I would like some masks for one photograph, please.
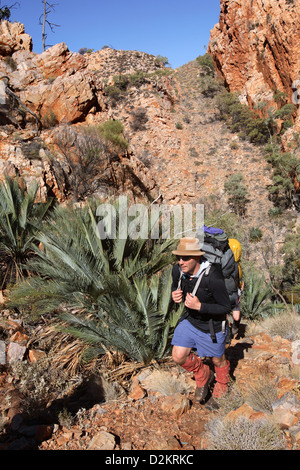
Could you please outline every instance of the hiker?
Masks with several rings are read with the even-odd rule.
[[[207,408],[218,409],[217,399],[224,395],[228,389],[230,364],[225,355],[226,331],[226,315],[230,312],[231,308],[229,297],[225,284],[220,265],[211,263],[203,258],[204,253],[200,248],[199,238],[181,238],[177,250],[171,252],[177,256],[178,264],[174,265],[172,272],[172,298],[175,303],[184,302],[185,308],[175,329],[172,341],[173,348],[172,353],[173,360],[187,371],[193,372],[196,383],[195,399],[201,402],[206,398],[210,386],[214,379],[214,375],[209,366],[203,363],[200,357],[211,357],[214,366],[216,382],[211,397],[206,404]],[[191,350],[196,348],[198,357]]]

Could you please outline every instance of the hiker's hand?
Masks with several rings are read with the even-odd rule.
[[[185,306],[189,308],[195,310],[199,310],[199,312],[201,307],[201,303],[199,300],[196,296],[192,296],[190,293],[188,293],[185,300]]]
[[[183,291],[179,289],[172,292],[172,298],[175,303],[181,303],[183,299]]]

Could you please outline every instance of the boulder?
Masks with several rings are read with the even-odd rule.
[[[100,431],[102,432],[97,433],[92,439],[90,444],[88,448],[88,450],[113,450],[115,447],[116,443],[115,436],[110,433],[105,431]]]
[[[23,24],[19,23],[12,23],[6,20],[0,21],[0,56],[10,56],[18,50],[23,50],[32,51],[33,44],[32,43],[32,37],[25,33],[25,29]]]

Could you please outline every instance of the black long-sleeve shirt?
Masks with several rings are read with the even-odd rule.
[[[210,332],[212,324],[215,332],[222,331],[222,322],[226,320],[226,316],[231,310],[230,300],[220,266],[216,264],[212,264],[208,274],[203,276],[199,286],[195,294],[201,303],[200,311],[191,309],[186,307],[181,317],[181,320],[185,318],[194,326],[204,332]],[[198,278],[192,277],[190,280],[188,275],[183,275],[181,282],[181,288],[183,292],[183,302],[187,294],[192,292]],[[172,275],[172,291],[177,289],[180,276],[180,268],[178,264],[173,266]]]

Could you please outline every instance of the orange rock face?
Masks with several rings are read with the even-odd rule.
[[[20,23],[11,23],[8,21],[4,20],[0,22],[0,56],[9,56],[13,53],[19,50],[23,50],[32,51],[32,39],[29,35],[25,33],[24,25]]]
[[[260,102],[274,103],[273,95],[274,91],[285,92],[288,101],[299,105],[299,98],[297,90],[300,86],[300,32],[299,28],[300,8],[300,0],[279,0],[275,2],[271,0],[221,0],[221,8],[219,22],[212,30],[208,52],[212,55],[219,71],[230,90],[239,93],[241,99],[251,107]],[[295,125],[300,126],[299,110]]]

